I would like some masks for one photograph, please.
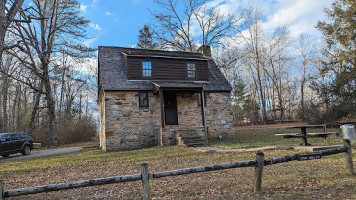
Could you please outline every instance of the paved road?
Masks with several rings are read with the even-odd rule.
[[[13,154],[11,154],[8,158],[4,158],[0,157],[0,162],[11,160],[23,159],[27,158],[31,158],[45,156],[52,155],[63,154],[67,153],[76,152],[81,150],[81,147],[71,147],[69,148],[54,149],[48,150],[36,150],[32,151],[30,155],[23,156],[21,153]]]

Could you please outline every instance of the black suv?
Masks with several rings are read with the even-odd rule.
[[[21,153],[24,155],[29,155],[31,151],[33,148],[33,142],[31,137],[26,133],[0,133],[0,155],[3,157],[8,157],[9,155],[10,154]]]

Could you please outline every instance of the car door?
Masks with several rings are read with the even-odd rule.
[[[11,137],[11,150],[18,151],[22,148],[22,144],[20,135],[18,134],[12,134]]]
[[[6,136],[2,135],[0,137],[0,153],[6,151],[5,147],[6,145],[5,140],[6,142],[5,137]]]
[[[11,151],[11,140],[10,135],[6,134],[8,135],[4,135],[3,138],[4,142],[2,142],[3,146],[3,152],[7,152]]]

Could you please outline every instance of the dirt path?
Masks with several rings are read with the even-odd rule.
[[[25,159],[38,157],[51,155],[55,155],[69,153],[76,152],[81,150],[81,147],[71,147],[69,148],[65,148],[46,150],[36,150],[32,151],[30,155],[23,156],[21,153],[13,154],[12,154],[7,158],[0,158],[0,162],[8,161],[12,160]]]

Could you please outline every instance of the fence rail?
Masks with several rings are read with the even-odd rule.
[[[346,152],[346,162],[351,174],[355,174],[354,173],[350,140],[345,140],[345,146],[341,147],[313,152],[289,155],[268,159],[264,159],[264,155],[261,151],[256,154],[256,160],[239,161],[237,162],[203,166],[188,168],[159,172],[149,173],[147,164],[142,164],[141,168],[142,170],[141,174],[126,175],[111,177],[77,181],[73,182],[31,187],[11,190],[4,191],[4,182],[0,180],[0,200],[10,197],[32,194],[54,191],[58,191],[91,186],[125,182],[142,180],[143,190],[143,199],[150,199],[149,179],[159,178],[171,176],[175,176],[187,174],[204,172],[227,169],[246,167],[255,167],[255,171],[254,180],[255,180],[254,191],[257,192],[261,191],[263,166],[271,165],[286,162],[297,160],[307,160],[318,159],[324,156]]]

